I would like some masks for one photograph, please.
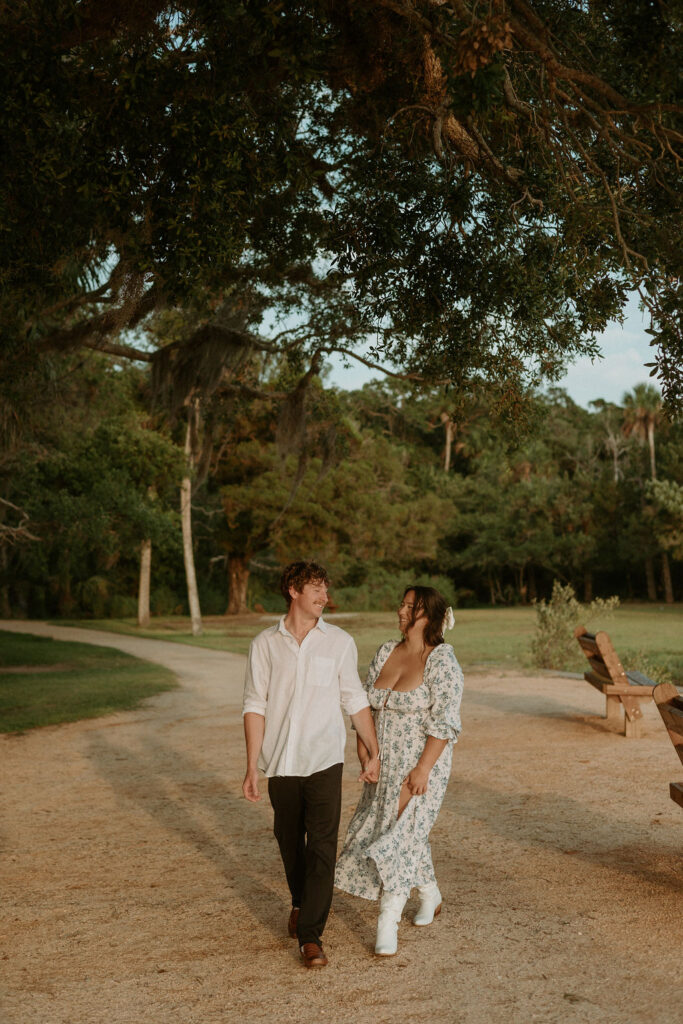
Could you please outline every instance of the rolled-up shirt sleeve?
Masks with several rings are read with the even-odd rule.
[[[350,637],[339,664],[339,682],[341,706],[348,716],[352,716],[369,705],[366,693],[359,677],[357,665],[358,658],[356,644]]]
[[[430,689],[431,705],[423,725],[426,734],[439,739],[456,741],[461,729],[460,706],[464,683],[462,670],[450,645],[443,644],[435,651],[428,669],[428,684]]]
[[[253,712],[265,717],[270,677],[270,656],[268,648],[264,643],[259,643],[259,637],[251,642],[248,655],[244,690],[242,714]]]

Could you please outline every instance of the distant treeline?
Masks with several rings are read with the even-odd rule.
[[[277,568],[294,557],[315,557],[330,567],[333,601],[340,610],[390,609],[407,583],[432,579],[454,604],[519,603],[549,596],[554,578],[572,584],[580,597],[617,594],[624,599],[675,600],[683,590],[683,425],[665,420],[657,390],[644,384],[625,396],[621,406],[598,401],[586,412],[559,389],[531,396],[513,423],[485,393],[457,395],[393,380],[342,393],[314,377],[303,397],[282,386],[288,367],[266,367],[252,390],[217,389],[210,406],[195,405],[172,421],[155,410],[146,371],[118,366],[108,356],[64,356],[58,377],[48,382],[15,430],[6,430],[0,496],[0,613],[4,616],[124,616],[137,614],[141,552],[151,553],[151,614],[187,613],[187,591],[180,521],[180,492],[183,478],[191,484],[192,541],[201,610],[206,614],[278,608]]]

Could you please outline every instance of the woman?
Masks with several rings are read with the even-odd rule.
[[[417,886],[421,901],[414,924],[429,925],[440,911],[442,899],[435,877],[428,838],[442,803],[451,769],[452,749],[460,730],[459,708],[464,679],[452,647],[442,640],[447,618],[452,627],[452,612],[438,592],[430,587],[411,586],[405,591],[398,613],[402,640],[385,642],[377,651],[369,669],[365,685],[373,711],[380,748],[381,770],[378,783],[366,784],[350,825],[336,871],[335,884],[342,890],[370,900],[381,896],[375,954],[392,956],[397,950],[397,932],[402,910],[413,886]],[[358,752],[362,764],[370,757],[358,737]]]

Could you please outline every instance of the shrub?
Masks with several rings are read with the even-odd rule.
[[[577,600],[571,584],[564,586],[555,579],[551,599],[547,602],[543,600],[534,602],[536,614],[536,632],[531,644],[532,660],[535,665],[542,668],[563,669],[578,669],[583,667],[585,660],[581,654],[575,639],[574,630],[579,624],[587,625],[598,618],[601,622],[610,617],[619,605],[619,599],[616,595],[607,599],[595,598],[588,607],[583,605]]]
[[[95,618],[103,618],[106,613],[109,595],[109,584],[106,578],[99,576],[91,576],[76,588],[80,606],[87,613]]]
[[[136,598],[129,595],[114,594],[109,601],[108,610],[108,616],[115,618],[137,618],[138,603]]]
[[[182,598],[170,588],[165,586],[161,586],[152,590],[150,598],[150,608],[152,615],[159,616],[165,616],[184,613],[184,603]]]
[[[438,590],[452,607],[456,607],[458,603],[458,594],[451,580],[445,576],[432,576],[405,571],[392,573],[382,569],[377,569],[359,586],[332,587],[331,596],[340,611],[348,612],[357,611],[390,611],[395,610],[406,587],[412,584],[430,586]]]
[[[653,655],[642,650],[634,650],[626,649],[623,653],[622,662],[626,671],[637,671],[647,676],[656,683],[676,683],[674,676],[668,665],[662,663]]]

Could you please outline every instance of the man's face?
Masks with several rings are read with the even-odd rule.
[[[301,592],[296,591],[294,588],[290,588],[290,594],[292,598],[292,606],[298,608],[303,614],[317,618],[320,617],[327,603],[328,595],[327,587],[325,583],[318,581],[312,581],[304,584]]]

